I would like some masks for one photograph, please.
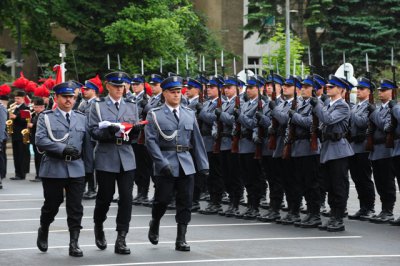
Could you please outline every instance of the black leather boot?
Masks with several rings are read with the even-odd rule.
[[[186,236],[187,226],[186,224],[178,224],[177,227],[177,236],[175,246],[175,250],[180,251],[190,251],[190,246],[186,243],[185,234]]]
[[[149,228],[148,237],[149,241],[154,245],[157,245],[159,240],[159,233],[160,221],[158,221],[154,219],[152,219],[149,224]]]
[[[77,230],[73,230],[75,231],[70,231],[70,236],[69,251],[69,255],[75,257],[82,257],[83,255],[83,253],[79,246],[78,241],[80,232]]]
[[[127,233],[126,231],[118,231],[118,234],[115,245],[115,253],[118,254],[125,254],[123,255],[129,254],[131,253],[130,249],[126,246],[126,242],[125,240]]]
[[[107,243],[105,237],[105,235],[103,229],[103,225],[96,225],[94,226],[95,242],[96,246],[101,250],[103,250],[107,248]]]
[[[38,230],[37,245],[38,249],[43,252],[46,252],[48,249],[48,240],[49,226],[41,225]]]

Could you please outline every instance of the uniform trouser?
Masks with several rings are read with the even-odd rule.
[[[81,229],[81,222],[83,214],[82,198],[84,189],[84,177],[74,178],[48,178],[42,177],[43,192],[45,201],[41,209],[40,223],[47,228],[53,221],[58,212],[60,206],[64,200],[64,188],[66,193],[66,201],[67,223],[70,231],[79,230]]]
[[[312,156],[296,157],[293,158],[294,164],[294,178],[297,185],[295,188],[296,189],[295,200],[295,207],[297,211],[300,206],[302,197],[304,196],[307,204],[307,209],[309,213],[314,214],[319,214],[321,197],[319,184],[318,179],[319,159],[319,155],[310,155]]]
[[[325,204],[326,198],[326,193],[327,191],[325,187],[325,179],[322,168],[322,164],[319,164],[318,171],[318,181],[320,188],[321,201],[320,204]]]
[[[283,159],[279,158],[277,161],[279,168],[281,172],[281,179],[282,185],[286,198],[288,204],[289,212],[294,213],[299,213],[300,203],[297,199],[298,188],[299,184],[299,180],[296,180],[293,169],[294,169],[294,162],[293,158]]]
[[[280,160],[283,160],[280,158],[273,158],[269,156],[265,156],[267,157],[263,157],[263,162],[264,168],[268,166],[270,170],[268,175],[267,173],[267,179],[269,184],[269,188],[270,194],[269,193],[270,201],[270,205],[271,209],[275,211],[279,211],[280,208],[283,200],[283,189],[281,175],[282,174],[279,165]]]
[[[393,162],[393,158],[389,157],[390,158],[386,158],[372,161],[372,166],[374,179],[376,188],[381,200],[382,204],[382,210],[393,211],[394,204],[396,199],[396,192],[394,171]]]
[[[20,177],[24,179],[25,179],[26,175],[26,173],[30,173],[29,172],[30,159],[29,144],[23,144],[22,140],[13,140],[12,143],[15,172],[16,177]]]
[[[370,210],[374,210],[375,198],[375,192],[374,183],[372,180],[372,174],[371,161],[368,159],[369,153],[356,153],[355,155],[349,158],[349,166],[351,177],[354,183],[355,183],[355,187],[357,191],[358,197],[360,204],[360,208],[364,208]]]
[[[246,189],[248,196],[248,202],[253,208],[258,208],[262,192],[263,186],[264,177],[263,177],[261,168],[261,164],[260,160],[254,159],[254,153],[247,153],[245,154],[239,154],[240,168],[242,173],[241,174],[244,179],[244,185]]]
[[[135,176],[135,170],[123,171],[122,165],[119,173],[108,172],[96,170],[96,175],[98,186],[98,190],[96,200],[96,204],[94,212],[94,223],[100,225],[106,220],[110,204],[112,201],[115,190],[115,182],[117,182],[119,195],[117,216],[116,219],[116,230],[128,232],[129,230],[129,224],[131,219],[132,207],[132,196],[133,184]]]
[[[140,163],[137,164],[137,166],[135,174],[135,182],[138,187],[138,193],[140,193],[147,196],[149,190],[150,180],[153,168],[153,162],[151,157],[145,145],[141,144],[133,144],[134,154],[135,152],[135,158],[140,158]]]
[[[211,202],[216,204],[220,204],[222,199],[222,194],[224,190],[224,186],[221,168],[221,159],[219,154],[214,154],[213,152],[209,152],[207,153],[209,164],[209,175],[207,179],[207,184]]]
[[[332,160],[323,163],[321,168],[323,172],[325,182],[324,182],[328,195],[328,203],[331,209],[331,215],[339,218],[343,218],[346,207],[349,193],[349,187],[348,164],[348,157]]]
[[[399,190],[400,188],[400,156],[396,156],[392,158],[393,162],[394,173],[397,179],[397,183]]]
[[[85,183],[89,184],[88,185],[88,191],[96,191],[96,184],[94,174],[93,172],[89,173],[85,173]]]
[[[177,224],[188,224],[191,219],[191,210],[193,197],[194,179],[194,175],[185,175],[183,170],[180,166],[179,173],[179,177],[175,177],[157,176],[154,177],[155,185],[155,192],[152,210],[152,218],[158,221],[162,218],[166,211],[167,207],[171,200],[172,195],[176,190],[176,214],[175,219]]]
[[[36,178],[40,177],[39,176],[40,165],[43,155],[43,153],[39,153],[39,151],[37,149],[36,145],[32,144],[33,146],[34,156],[35,166],[36,174]]]
[[[221,151],[220,155],[221,159],[221,167],[224,184],[226,189],[229,194],[230,200],[232,204],[237,208],[242,194],[242,183],[240,174],[239,157],[238,153],[233,153],[229,150],[224,150],[226,151]]]
[[[6,177],[7,169],[7,163],[6,146],[6,141],[2,141],[4,142],[0,142],[1,147],[0,156],[0,176],[2,179]]]

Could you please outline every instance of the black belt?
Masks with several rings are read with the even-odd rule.
[[[243,138],[252,139],[252,133],[250,132],[241,132],[240,136],[241,140]]]
[[[230,133],[221,133],[221,137],[226,137],[231,138],[232,136],[232,134]]]
[[[374,139],[373,142],[374,145],[385,144],[386,143],[386,139],[385,138],[382,138],[378,139]]]
[[[296,134],[294,138],[295,140],[310,139],[311,137],[311,135],[309,134]]]
[[[69,161],[73,161],[77,160],[81,158],[80,154],[79,157],[73,157],[73,158],[69,155],[62,155],[55,153],[49,152],[45,152],[46,156],[57,159],[67,161],[67,162]]]
[[[351,136],[350,141],[356,143],[361,143],[365,141],[366,137],[366,135],[365,134],[361,134],[359,135]]]
[[[189,151],[191,148],[191,147],[179,145],[175,145],[177,146],[167,147],[160,147],[160,150],[163,151],[176,151],[177,153]]]
[[[118,145],[128,144],[131,145],[131,142],[129,141],[124,141],[124,139],[122,138],[114,138],[116,139],[104,140],[99,141],[99,143],[112,143]]]
[[[322,141],[330,140],[333,141],[338,141],[343,138],[346,138],[347,134],[345,133],[323,133],[322,136]]]

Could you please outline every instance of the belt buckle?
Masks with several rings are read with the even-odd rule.
[[[123,139],[121,138],[116,138],[116,145],[122,145],[123,141]]]
[[[176,147],[176,151],[179,152],[183,152],[183,146],[181,145],[177,145]]]
[[[65,157],[65,161],[68,162],[72,161],[72,157],[70,155],[66,155]]]

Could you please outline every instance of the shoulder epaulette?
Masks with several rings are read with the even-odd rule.
[[[99,99],[96,99],[96,102],[104,102],[105,101],[104,97],[100,97]]]
[[[77,114],[81,114],[79,115],[87,116],[85,114],[78,110],[72,110]]]
[[[46,110],[42,112],[45,114],[53,113],[53,110]]]
[[[150,109],[150,111],[156,111],[161,110],[161,106],[157,107],[155,107]]]
[[[194,111],[192,109],[186,106],[181,105],[182,108],[190,111]]]

